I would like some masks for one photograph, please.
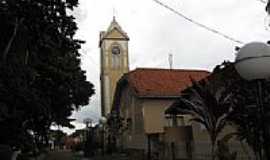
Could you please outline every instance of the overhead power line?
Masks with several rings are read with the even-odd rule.
[[[267,3],[267,0],[256,0],[259,1],[265,4]]]
[[[190,18],[181,13],[173,8],[158,0],[153,0],[153,1],[167,9],[171,11],[179,16],[192,23],[213,33],[218,35],[224,37],[224,38],[229,40],[240,44],[244,44],[245,43],[241,41],[231,37],[232,36],[229,36],[217,30],[211,28]]]

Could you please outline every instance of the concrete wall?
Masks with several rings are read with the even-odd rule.
[[[125,120],[125,121],[129,120],[130,122],[129,126],[128,127],[123,136],[123,142],[124,148],[141,149],[145,149],[146,147],[147,139],[146,141],[146,136],[144,132],[143,125],[144,125],[142,115],[142,100],[138,98],[131,92],[130,88],[126,87],[128,88],[123,89],[121,97],[121,102],[120,106],[121,110],[121,115]]]
[[[199,159],[208,159],[210,160],[211,149],[211,145],[209,136],[205,128],[200,125],[200,124],[193,122],[192,124],[194,140],[194,158]],[[237,152],[237,159],[240,160],[248,160],[248,157],[254,158],[253,155],[252,151],[248,146],[247,144],[243,142],[242,145],[239,141],[239,140],[233,138],[229,141],[228,145],[231,152]],[[218,138],[218,140],[219,140],[225,136],[235,131],[233,127],[229,126],[228,126],[224,128]]]
[[[192,126],[181,126],[177,127],[165,127],[165,131],[164,136],[165,134],[164,141],[169,143],[173,142],[177,143],[178,142],[182,142],[193,141],[193,139]]]
[[[144,99],[143,102],[143,111],[144,129],[145,133],[147,134],[164,133],[164,128],[166,124],[165,113],[164,113],[167,108],[174,102],[174,99]]]
[[[192,126],[180,126],[178,127],[165,127],[164,140],[164,145],[165,143],[164,150],[165,148],[165,153],[164,157],[171,159],[173,159],[173,154],[176,159],[186,159],[191,158],[191,156],[193,152],[193,146],[194,148],[193,141]]]

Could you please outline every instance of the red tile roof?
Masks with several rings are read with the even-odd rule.
[[[144,97],[162,97],[175,96],[179,96],[181,92],[189,86],[191,85],[191,78],[197,81],[198,81],[204,78],[210,74],[210,72],[203,70],[178,69],[164,69],[144,68],[139,68],[137,69],[132,71],[126,74],[123,78],[127,80],[129,85],[132,87],[136,94],[136,95]]]

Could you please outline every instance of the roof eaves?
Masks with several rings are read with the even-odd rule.
[[[157,70],[161,71],[159,70],[163,71],[162,70],[166,71],[170,71],[183,72],[197,72],[210,74],[211,72],[207,70],[199,69],[173,69],[159,68],[144,68],[138,67],[140,68],[137,68],[133,71],[140,70],[153,70],[157,71]]]
[[[129,40],[129,38],[127,34],[123,31],[119,29],[116,27],[113,28],[105,33],[102,39],[102,40],[105,39],[124,39],[122,38],[109,38],[107,37],[113,30],[117,30],[124,38],[125,40]]]

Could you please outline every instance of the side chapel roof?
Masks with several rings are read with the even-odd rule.
[[[159,98],[166,97],[179,97],[181,94],[181,92],[192,84],[191,79],[198,81],[208,76],[210,72],[203,70],[180,69],[168,69],[148,68],[138,68],[134,70],[123,75],[121,79],[118,82],[116,90],[116,94],[121,91],[126,84],[130,87],[134,94],[139,97],[161,97]]]

